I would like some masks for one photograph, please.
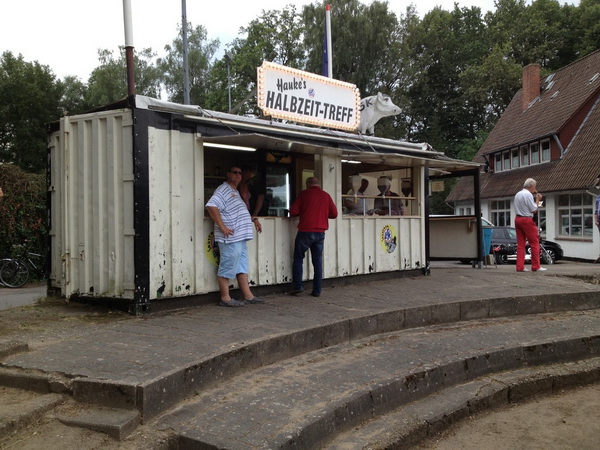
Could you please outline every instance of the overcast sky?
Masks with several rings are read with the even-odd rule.
[[[10,51],[15,55],[22,54],[26,61],[36,61],[50,67],[58,78],[73,74],[86,83],[92,70],[98,66],[97,49],[118,50],[118,45],[124,45],[123,0],[2,0],[0,11],[0,52]],[[231,0],[227,1],[201,0],[186,0],[188,22],[194,26],[201,25],[206,27],[209,39],[221,39],[220,51],[224,50],[226,44],[238,36],[238,30],[260,15],[262,10],[278,9],[293,2],[300,12],[302,5],[313,3],[309,0]],[[164,55],[163,47],[172,42],[177,32],[177,27],[181,20],[182,0],[131,0],[133,21],[133,45],[138,50],[150,47],[160,56]],[[411,2],[417,5],[417,12],[422,16],[436,6],[451,10],[455,0],[420,0]],[[493,0],[459,0],[459,6],[480,6],[484,12],[493,9]],[[410,1],[398,0],[388,0],[389,8],[399,16],[404,13]],[[578,4],[579,0],[568,0],[568,3]]]

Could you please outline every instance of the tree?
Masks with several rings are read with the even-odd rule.
[[[188,56],[190,96],[190,102],[194,104],[205,105],[206,99],[209,92],[209,81],[212,60],[220,45],[219,40],[208,41],[206,28],[202,26],[193,27],[188,23],[189,32],[187,37],[188,47]],[[157,60],[157,65],[162,73],[161,78],[167,92],[169,100],[178,103],[183,103],[184,99],[183,88],[183,39],[180,26],[179,33],[170,45],[165,45],[166,56]]]
[[[86,109],[96,108],[125,98],[128,92],[127,83],[127,69],[124,48],[120,46],[120,54],[118,58],[113,57],[113,51],[104,49],[98,51],[100,66],[94,69],[89,78],[84,105]],[[152,63],[156,55],[151,49],[147,48],[134,55],[134,74],[137,94],[155,97],[159,97],[160,91],[160,70]]]
[[[510,49],[506,56],[523,66],[533,63],[539,63],[542,67],[551,70],[556,70],[571,62],[575,59],[572,47],[574,43],[572,39],[573,29],[573,24],[570,18],[570,7],[562,7],[557,0],[534,0],[530,6],[526,5],[524,0],[498,0],[496,4],[496,11],[487,13],[486,20],[490,35],[491,45]]]
[[[566,14],[569,18],[572,25],[572,29],[570,35],[573,39],[573,49],[571,57],[575,55],[580,58],[600,48],[600,1],[596,0],[581,0],[578,7],[566,5],[564,7]]]
[[[485,127],[484,121],[485,113],[483,104],[468,100],[464,86],[461,82],[461,75],[469,66],[479,64],[487,52],[487,35],[479,8],[460,8],[456,5],[453,11],[449,12],[436,8],[427,14],[421,22],[412,24],[407,41],[408,54],[406,58],[413,65],[411,82],[407,88],[408,108],[407,114],[410,118],[411,126],[408,137],[412,140],[429,142],[436,150],[444,151],[451,157],[456,156],[456,145],[466,139],[473,139],[479,130]]]
[[[395,35],[398,29],[398,21],[396,15],[390,11],[387,2],[375,0],[368,7],[357,0],[340,0],[333,5],[331,13],[333,65],[333,78],[356,84],[363,97],[376,94],[379,89],[387,93],[383,87],[394,83],[381,75],[387,71],[388,60],[386,56],[390,48],[396,44]],[[305,6],[302,13],[305,30],[305,37],[304,41],[307,51],[306,71],[322,74],[322,59],[325,13],[325,2]]]
[[[460,81],[465,93],[464,97],[466,104],[479,105],[483,114],[480,129],[491,129],[500,117],[521,85],[522,66],[506,55],[510,53],[507,44],[503,46],[495,46],[480,64],[467,67],[460,75]]]
[[[0,227],[0,257],[15,256],[16,246],[26,243],[29,249],[45,254],[47,246],[47,220],[46,199],[47,193],[45,173],[29,173],[12,164],[0,164],[0,184],[5,195],[0,201],[0,217],[2,217],[2,227]]]
[[[289,5],[280,10],[263,11],[259,17],[251,21],[246,28],[242,28],[240,34],[245,35],[234,40],[225,56],[215,63],[211,76],[211,93],[209,102],[214,109],[227,110],[228,88],[228,80],[231,84],[232,100],[232,107],[237,106],[244,114],[259,115],[254,92],[256,87],[257,69],[264,60],[303,70],[304,64],[304,47],[302,41],[303,31],[301,18],[293,5]],[[227,71],[229,65],[229,81]]]
[[[61,98],[59,107],[63,116],[67,116],[81,113],[85,111],[85,100],[87,96],[87,85],[83,83],[80,79],[74,76],[66,76],[61,82],[63,94]]]
[[[16,57],[10,52],[4,52],[0,60],[0,163],[14,163],[22,169],[29,172],[40,172],[46,168],[46,124],[60,117],[60,112],[58,107],[62,92],[61,86],[48,66],[43,66],[36,62],[30,63],[24,61],[22,55]]]

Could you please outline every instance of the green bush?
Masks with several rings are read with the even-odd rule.
[[[46,191],[47,193],[45,175],[28,173],[11,164],[0,164],[0,187],[5,195],[0,201],[0,257],[9,257],[16,256],[24,248],[41,254],[45,257],[48,252],[48,237]]]

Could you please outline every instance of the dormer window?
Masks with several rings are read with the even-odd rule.
[[[551,161],[551,142],[549,138],[544,140],[533,142],[528,145],[522,145],[519,147],[515,147],[510,150],[499,151],[493,154],[494,168],[495,172],[505,171],[522,167],[539,164]]]

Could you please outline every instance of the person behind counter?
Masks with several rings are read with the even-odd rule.
[[[291,295],[296,295],[304,292],[303,275],[303,262],[306,251],[310,249],[314,273],[313,286],[311,295],[318,298],[321,294],[322,286],[322,264],[325,233],[329,226],[328,219],[335,219],[339,213],[330,195],[321,189],[319,178],[311,177],[306,180],[306,190],[302,191],[292,205],[290,211],[292,217],[299,216],[298,231],[295,239],[292,274],[293,279]]]
[[[267,191],[265,186],[261,179],[257,176],[255,166],[248,164],[241,164],[242,176],[242,180],[238,188],[244,200],[247,205],[252,218],[262,216],[267,216],[268,214],[269,203],[266,195]]]
[[[378,180],[378,187],[380,191],[379,197],[385,196],[385,198],[376,198],[374,204],[374,213],[380,215],[403,215],[403,204],[399,195],[391,190],[391,182],[389,178],[385,177],[380,177]],[[397,197],[400,199],[389,199],[389,197]]]
[[[242,177],[242,170],[237,166],[232,166],[227,173],[227,180],[216,189],[213,195],[206,204],[206,208],[214,224],[214,237],[219,247],[220,259],[217,274],[217,279],[220,292],[220,306],[233,307],[243,306],[247,303],[264,303],[263,299],[254,296],[250,289],[248,279],[248,256],[247,241],[253,239],[253,224],[258,232],[261,232],[261,225],[257,218],[252,219],[248,210],[237,189]],[[236,278],[243,297],[240,301],[231,298],[229,290],[229,279]]]
[[[364,197],[366,191],[369,185],[369,180],[362,178],[360,187],[356,193],[356,198],[345,198],[345,205],[349,214],[362,215],[366,210],[365,206],[366,202],[366,199],[357,197]],[[347,195],[355,195],[354,190],[350,189],[347,193]]]

